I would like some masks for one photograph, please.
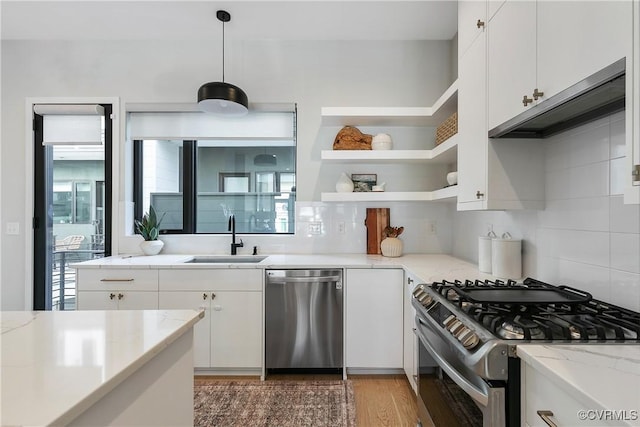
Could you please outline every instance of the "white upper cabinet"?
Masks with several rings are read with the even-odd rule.
[[[488,95],[489,103],[488,126],[490,130],[514,117],[523,111],[565,89],[618,60],[630,55],[632,36],[632,0],[614,1],[524,1],[507,0],[494,15],[488,27]]]
[[[476,38],[485,31],[487,20],[487,6],[485,1],[458,1],[458,62],[463,57],[468,49]]]
[[[632,38],[632,2],[628,0],[624,1],[537,1],[537,88],[544,93],[544,99],[565,89],[618,60],[630,55]]]
[[[630,204],[640,204],[640,0],[633,1],[633,40],[635,40],[631,57],[627,61],[627,67],[631,69],[631,75],[628,74],[627,79],[631,78],[632,85],[627,85],[627,100],[632,99],[626,102],[626,131],[627,157],[628,170],[631,172],[627,175],[624,198],[625,203]]]
[[[488,128],[491,129],[503,123],[532,105],[532,93],[536,83],[536,3],[531,1],[506,1],[490,22],[487,30],[488,38]]]

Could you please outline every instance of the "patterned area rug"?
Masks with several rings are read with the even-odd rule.
[[[331,426],[352,427],[356,425],[354,392],[351,381],[234,381],[213,380],[209,381],[196,381],[194,393],[194,426],[200,427],[263,426],[276,426],[281,427],[306,426],[327,427]]]

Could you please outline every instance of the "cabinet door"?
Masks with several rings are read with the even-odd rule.
[[[484,32],[487,23],[486,13],[487,15],[486,2],[482,1],[458,1],[458,61],[462,58],[473,42],[480,34]]]
[[[346,269],[346,300],[345,309],[346,337],[345,341],[346,351],[346,366],[353,368],[403,368],[403,271],[399,269]]]
[[[412,294],[413,290],[420,281],[414,276],[409,273],[405,274],[406,280],[404,291],[404,358],[403,367],[410,384],[415,392],[417,392],[417,341],[417,337],[414,332],[415,324],[415,310],[411,304]]]
[[[223,291],[215,293],[215,297],[211,303],[211,367],[216,368],[260,368],[262,364],[262,292],[233,292]]]
[[[77,310],[117,310],[118,308],[117,292],[101,291],[77,291]]]
[[[159,308],[158,303],[158,292],[134,291],[117,291],[118,309],[123,310],[156,310]]]
[[[523,96],[531,97],[536,85],[536,1],[518,1],[508,0],[496,13],[487,29],[488,43],[488,129],[492,129],[520,113],[526,108],[530,108],[532,104],[523,105]]]
[[[627,100],[631,99],[631,102],[627,101],[625,115],[626,136],[628,173],[626,179],[626,186],[624,200],[625,204],[640,204],[640,43],[634,43],[632,55],[627,61],[627,66],[631,68],[632,85],[627,84]],[[633,1],[633,40],[640,40],[640,1]]]
[[[487,103],[486,74],[486,37],[483,33],[474,43],[462,60],[459,67],[460,73],[458,95],[458,142],[458,210],[482,209],[487,195],[487,149],[488,143],[486,119]]]
[[[210,353],[211,343],[210,339],[211,331],[210,320],[211,322],[210,303],[210,293],[206,292],[173,292],[161,291],[159,294],[159,309],[196,309],[205,310],[205,317],[194,325],[194,340],[193,344],[194,350],[194,366],[200,368],[208,368],[211,366],[210,361]]]
[[[629,55],[631,49],[632,33],[631,1],[537,1],[537,88],[544,93],[544,99],[563,90],[616,61]]]

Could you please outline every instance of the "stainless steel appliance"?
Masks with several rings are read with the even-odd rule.
[[[267,370],[286,369],[343,369],[343,308],[342,269],[314,269],[310,270],[294,269],[286,270],[266,270],[265,314],[266,318],[266,347],[265,364]]]
[[[508,281],[446,281],[419,285],[413,290],[412,304],[416,309],[416,333],[419,338],[418,408],[420,420],[425,421],[427,410],[437,426],[454,426],[457,418],[460,425],[477,425],[487,427],[520,426],[520,362],[516,354],[516,345],[523,342],[544,342],[546,346],[556,343],[638,344],[640,340],[640,314],[617,306],[593,299],[588,293],[565,286],[555,286],[528,278],[522,282]],[[429,406],[438,401],[447,405],[444,410]]]

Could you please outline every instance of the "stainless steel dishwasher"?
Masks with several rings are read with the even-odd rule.
[[[342,369],[343,365],[343,304],[342,269],[288,269],[286,270],[266,270],[266,293],[265,300],[266,334],[265,359],[266,369],[271,371],[283,369],[292,370]]]

